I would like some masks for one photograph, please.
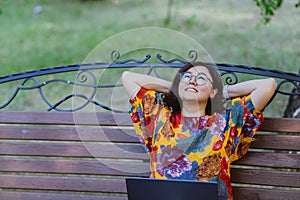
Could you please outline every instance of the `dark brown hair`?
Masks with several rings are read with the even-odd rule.
[[[222,93],[223,87],[223,85],[221,77],[216,67],[213,63],[195,62],[192,63],[188,63],[183,66],[177,73],[174,78],[172,83],[171,90],[163,95],[163,100],[166,105],[170,108],[173,113],[181,113],[181,108],[182,102],[178,94],[178,90],[180,79],[180,74],[189,70],[190,68],[198,66],[202,66],[208,69],[209,72],[212,77],[213,87],[213,89],[217,89],[218,91],[214,98],[209,98],[207,104],[206,109],[205,111],[207,115],[210,115],[216,112],[221,114],[224,110],[223,103],[224,105],[225,100]]]

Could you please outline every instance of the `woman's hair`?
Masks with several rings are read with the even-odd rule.
[[[206,109],[205,111],[207,115],[210,115],[216,112],[218,113],[222,113],[224,111],[224,107],[223,107],[225,100],[222,93],[223,87],[223,85],[222,80],[218,71],[215,65],[211,63],[195,62],[191,63],[186,64],[179,70],[174,78],[171,88],[169,92],[164,94],[163,96],[163,100],[166,105],[171,109],[173,113],[181,113],[181,108],[182,102],[180,98],[179,99],[178,89],[180,81],[180,74],[189,70],[190,68],[198,66],[201,66],[206,67],[212,77],[213,87],[213,89],[217,89],[217,93],[214,98],[209,98],[207,104]]]

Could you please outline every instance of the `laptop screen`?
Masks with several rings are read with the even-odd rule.
[[[160,179],[144,178],[130,177],[126,177],[126,184],[128,195],[129,200],[218,200],[218,191],[216,182],[205,182],[193,180],[182,180]]]

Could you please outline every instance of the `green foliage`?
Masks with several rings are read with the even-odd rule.
[[[191,28],[197,24],[196,20],[197,18],[196,19],[197,15],[195,14],[193,14],[193,15],[185,20],[185,24],[186,24],[188,28]]]
[[[253,0],[255,1],[257,6],[260,8],[262,17],[262,20],[264,24],[268,24],[271,20],[272,16],[274,16],[275,12],[276,11],[282,6],[283,0]],[[299,2],[295,4],[295,6],[296,8],[300,6],[300,0],[299,1]]]
[[[0,76],[41,68],[74,63],[81,63],[92,50],[98,45],[114,35],[134,28],[151,27],[159,27],[173,29],[185,34],[193,39],[203,46],[215,62],[243,64],[251,66],[257,66],[297,73],[299,69],[300,57],[300,31],[298,10],[294,9],[295,1],[284,1],[282,8],[277,11],[271,24],[260,29],[256,28],[259,11],[253,1],[226,1],[222,0],[206,1],[193,0],[187,1],[174,0],[172,20],[167,25],[162,21],[166,18],[167,1],[155,0],[150,1],[142,0],[106,0],[100,1],[92,0],[84,2],[80,0],[20,0],[16,1],[0,0],[0,7],[2,11],[0,18],[1,29],[0,34]],[[268,110],[272,111],[272,116],[281,116],[287,101],[276,99],[273,104]],[[14,103],[27,110],[32,105],[38,104],[38,98],[29,94],[24,103],[24,98]],[[13,91],[10,87],[0,84],[1,101]],[[110,61],[110,52],[98,53],[93,61]],[[116,44],[122,55],[123,50],[133,45],[125,41]],[[43,11],[35,15],[32,10],[37,6],[41,6]],[[56,95],[58,90],[65,93],[62,88],[50,90],[52,95]],[[142,42],[146,39],[137,37],[135,43]],[[173,52],[180,51],[182,47],[176,47]],[[174,46],[178,42],[174,40]],[[131,56],[137,58],[141,56]]]

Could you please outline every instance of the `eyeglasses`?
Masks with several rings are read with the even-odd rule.
[[[209,81],[212,85],[213,84],[212,80],[205,74],[204,73],[200,73],[196,75],[193,75],[189,72],[183,72],[181,73],[180,74],[180,80],[184,82],[190,82],[194,76],[195,78],[195,80],[198,85],[202,85]]]

